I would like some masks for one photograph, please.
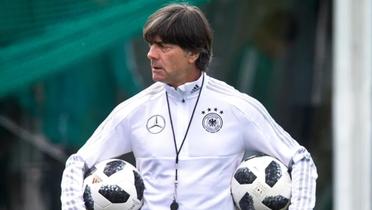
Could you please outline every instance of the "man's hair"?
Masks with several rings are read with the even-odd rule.
[[[165,43],[174,44],[179,46],[183,49],[195,53],[199,53],[199,57],[196,61],[196,67],[200,70],[205,71],[207,68],[210,62],[212,54],[212,41],[213,37],[211,28],[205,16],[200,9],[194,6],[182,3],[183,4],[171,4],[160,9],[150,16],[144,26],[143,33],[144,39],[149,43],[154,43],[156,37],[158,37]]]

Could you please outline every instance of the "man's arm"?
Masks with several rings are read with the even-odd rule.
[[[62,210],[86,210],[83,198],[83,187],[84,175],[86,168],[84,160],[78,155],[75,154],[70,156],[66,162],[66,166],[63,173],[62,177],[61,188],[61,196]]]
[[[306,150],[307,149],[302,148],[294,155],[290,166],[292,170],[291,172],[292,178],[292,192],[291,205],[289,206],[289,210],[306,210],[313,209],[315,205],[316,191],[316,187],[317,171],[314,163],[310,155]]]
[[[315,204],[315,197],[317,173],[316,167],[309,152],[294,139],[279,125],[275,121],[260,102],[248,96],[242,97],[246,100],[239,103],[239,109],[241,114],[236,114],[244,132],[246,148],[255,151],[262,152],[277,158],[291,169],[292,181],[292,192],[291,205],[289,206],[289,210],[309,210],[314,208]]]

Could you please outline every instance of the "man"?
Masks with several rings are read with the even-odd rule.
[[[247,95],[239,92],[230,86],[209,76],[205,72],[210,61],[212,45],[212,33],[207,20],[198,8],[184,4],[171,4],[159,10],[150,17],[144,27],[144,38],[149,44],[148,58],[151,62],[152,78],[156,83],[117,106],[104,122],[96,130],[84,146],[67,160],[62,182],[62,193],[61,198],[63,210],[85,209],[82,197],[83,191],[82,186],[84,172],[98,162],[106,159],[115,157],[132,151],[136,159],[136,163],[144,181],[145,185],[143,210],[166,210],[170,209],[189,210],[233,210],[234,206],[230,191],[230,183],[233,173],[240,163],[247,148],[276,157],[291,168],[293,183],[290,209],[312,209],[315,203],[316,169],[309,153],[285,132],[271,117],[259,102]]]

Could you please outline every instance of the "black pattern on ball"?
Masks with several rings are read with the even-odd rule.
[[[129,199],[130,195],[124,190],[117,185],[105,185],[101,187],[98,192],[104,197],[112,203],[124,203]]]
[[[236,172],[234,176],[234,177],[239,184],[249,184],[253,183],[256,178],[257,178],[255,174],[247,168],[239,168]]]
[[[135,180],[134,181],[137,194],[137,196],[138,200],[142,200],[143,196],[144,189],[145,187],[142,179],[139,173],[135,171],[133,171]]]
[[[109,177],[110,176],[115,173],[121,170],[125,167],[125,162],[124,162],[120,160],[113,160],[115,161],[108,162],[105,167],[103,171],[104,174]]]
[[[84,175],[84,179],[89,176],[93,174],[97,169],[94,165],[93,167],[92,167],[86,171]]]
[[[289,203],[289,199],[284,197],[280,195],[276,196],[270,196],[265,198],[262,202],[263,204],[272,210],[279,210],[283,208]]]
[[[280,166],[277,162],[273,161],[265,168],[265,183],[269,185],[271,187],[273,187],[278,181],[282,176],[281,168]]]
[[[83,194],[83,197],[86,209],[89,210],[94,210],[94,202],[91,194],[91,190],[89,186],[86,186]]]
[[[255,210],[253,202],[253,199],[251,195],[248,194],[250,193],[245,193],[245,194],[241,199],[239,202],[240,209],[243,210]]]

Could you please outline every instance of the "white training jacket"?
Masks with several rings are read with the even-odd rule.
[[[100,161],[118,156],[132,151],[136,159],[137,167],[141,174],[145,185],[143,210],[168,210],[173,199],[174,189],[175,159],[176,155],[166,97],[167,91],[176,140],[179,147],[185,134],[199,91],[201,90],[200,100],[197,105],[187,137],[179,155],[179,162],[177,200],[179,204],[179,210],[235,210],[230,190],[230,182],[234,172],[240,163],[246,150],[255,150],[276,157],[292,169],[292,196],[290,210],[298,210],[313,209],[315,202],[315,194],[317,171],[310,154],[301,146],[273,120],[267,111],[258,101],[226,84],[203,73],[197,81],[187,83],[175,89],[163,83],[157,82],[133,97],[118,105],[97,129],[82,148],[67,160],[61,183],[62,191],[61,197],[62,205],[62,210],[84,210],[83,193],[83,177],[85,170]],[[201,89],[203,77],[205,83]]]

